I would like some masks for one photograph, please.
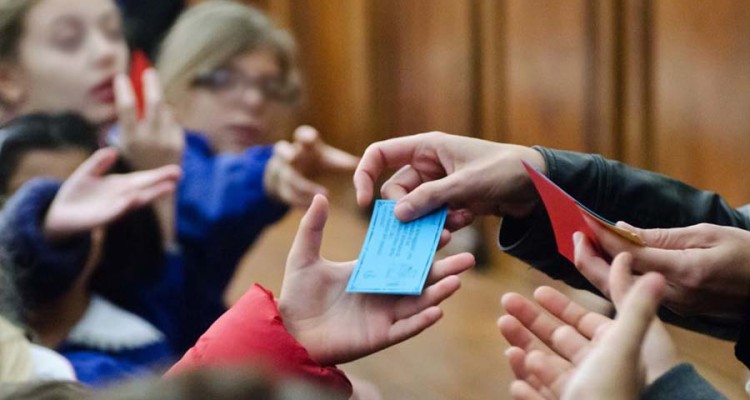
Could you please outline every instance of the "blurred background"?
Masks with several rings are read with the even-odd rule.
[[[332,145],[360,154],[370,142],[394,136],[434,130],[526,145],[539,145],[596,153],[675,177],[698,187],[721,192],[735,207],[750,201],[750,113],[750,2],[741,0],[269,0],[248,0],[294,34],[299,46],[307,96],[296,122],[314,125]],[[486,260],[484,270],[465,276],[463,289],[446,306],[446,317],[433,329],[410,342],[343,368],[377,384],[386,398],[505,398],[511,377],[502,353],[506,345],[494,327],[500,294],[511,289],[526,294],[548,280],[496,250],[497,220],[479,223]],[[733,358],[730,344],[674,329],[682,353],[731,398],[743,398],[747,371]],[[272,229],[248,256],[227,298],[235,299],[251,281],[259,281],[277,290],[286,253],[300,215],[296,212]],[[349,180],[333,183],[340,188],[333,194],[334,209],[323,253],[334,259],[356,258],[368,223],[354,205]]]

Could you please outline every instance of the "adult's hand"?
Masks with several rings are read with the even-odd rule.
[[[581,273],[604,293],[609,293],[606,259],[621,252],[629,252],[634,258],[634,272],[642,274],[652,271],[662,273],[668,282],[663,305],[682,315],[709,315],[723,317],[741,318],[748,301],[750,282],[750,232],[732,227],[703,224],[683,228],[661,229],[639,229],[620,222],[620,226],[636,232],[646,243],[645,247],[634,245],[595,223],[589,223],[598,241],[600,250],[595,249],[591,242],[582,235],[576,234],[576,264]]]
[[[435,132],[378,141],[367,148],[353,177],[358,202],[362,207],[373,200],[375,182],[387,168],[399,169],[382,187],[381,194],[386,198],[399,199],[395,212],[397,218],[405,222],[421,216],[443,205],[448,205],[450,210],[446,224],[450,230],[456,230],[471,223],[477,215],[501,215],[524,216],[530,212],[538,200],[537,194],[521,163],[525,161],[543,172],[547,170],[543,156],[536,150],[522,146],[498,143],[478,139]]]

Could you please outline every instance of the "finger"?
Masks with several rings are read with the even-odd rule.
[[[556,319],[550,316],[540,307],[522,296],[515,293],[509,293],[504,295],[501,301],[504,308],[508,314],[514,316],[527,329],[553,351],[568,360],[579,362],[588,350],[589,341],[572,326],[562,324]]]
[[[174,193],[177,185],[174,181],[164,181],[139,191],[134,201],[131,205],[134,208],[136,208],[149,204],[159,198],[168,194]]]
[[[452,275],[457,275],[466,271],[475,266],[475,259],[473,255],[469,253],[460,253],[435,262],[431,269],[426,282],[428,286],[445,278]]]
[[[151,134],[160,134],[160,125],[162,118],[161,114],[163,110],[163,93],[160,81],[156,72],[153,68],[149,68],[144,71],[143,76],[145,104],[146,106],[145,119],[149,129],[148,132]]]
[[[557,399],[563,392],[573,367],[570,363],[563,359],[554,355],[546,354],[537,350],[527,354],[525,365],[528,372],[538,378],[546,388],[548,388]]]
[[[618,317],[614,324],[605,334],[604,341],[619,353],[631,359],[638,359],[645,334],[655,317],[658,306],[663,296],[666,282],[663,276],[657,273],[648,273],[638,279],[625,297],[620,308]]]
[[[508,358],[510,367],[513,372],[516,379],[524,380],[528,377],[528,373],[525,367],[525,362],[526,352],[519,347],[512,346],[505,350],[504,354]]]
[[[392,325],[388,333],[388,339],[389,345],[399,343],[412,337],[418,334],[438,321],[443,315],[442,311],[437,305],[423,310],[417,314],[413,315],[408,318],[399,320]]]
[[[560,292],[550,287],[543,286],[534,291],[534,299],[548,312],[565,323],[574,327],[585,337],[590,340],[593,338],[597,330],[602,326],[611,322],[611,319],[603,315],[588,310],[573,301],[567,296]]]
[[[540,340],[546,344],[550,344],[552,335],[555,330],[563,324],[548,316],[540,307],[519,294],[510,292],[502,296],[501,303],[506,312],[514,317],[528,329],[533,334]]]
[[[282,140],[277,142],[274,146],[273,152],[274,156],[284,161],[285,164],[291,164],[297,156],[298,152],[292,144],[284,140]]]
[[[437,248],[437,251],[441,249],[450,242],[451,238],[451,234],[448,230],[444,229],[443,229],[440,236],[439,241]]]
[[[142,190],[156,185],[166,181],[177,181],[181,175],[181,168],[176,165],[168,165],[155,169],[135,172],[119,175],[112,175],[108,177],[112,179],[117,179],[122,181],[120,185],[118,185],[121,190],[127,190],[127,188]]]
[[[412,316],[432,306],[436,306],[457,291],[460,287],[460,279],[456,276],[449,276],[426,288],[420,296],[406,296],[398,300],[394,308],[394,313],[396,320],[401,320]]]
[[[647,246],[656,248],[678,250],[692,248],[702,248],[710,246],[717,237],[712,231],[710,224],[699,224],[686,227],[672,228],[663,229],[659,228],[651,229],[643,229],[635,227],[620,220],[616,225],[633,232],[643,239]]]
[[[320,256],[320,249],[323,236],[323,232],[328,216],[329,209],[328,202],[325,196],[319,195],[314,197],[311,205],[301,220],[293,243],[288,258],[302,261],[300,265],[313,265],[308,261],[316,261]]]
[[[574,232],[573,239],[575,248],[574,252],[575,264],[576,267],[586,279],[606,296],[609,296],[608,278],[609,276],[609,264],[599,256],[588,238],[582,232]]]
[[[373,189],[376,181],[386,168],[399,168],[410,163],[415,151],[421,146],[424,138],[419,135],[396,138],[374,143],[366,149],[354,173],[353,180],[356,193],[357,203],[361,206],[367,206],[373,199],[374,192]]]
[[[448,230],[452,231],[456,231],[470,225],[474,222],[475,218],[475,214],[469,210],[465,209],[458,210],[449,210],[448,214],[446,218],[445,226]]]
[[[528,382],[523,380],[516,380],[511,383],[510,390],[511,397],[515,400],[546,400],[550,398],[544,396]]]
[[[347,152],[329,145],[327,144],[321,144],[321,163],[324,169],[332,171],[342,171],[346,172],[355,170],[360,160],[359,158]]]
[[[107,173],[115,163],[119,155],[117,149],[110,147],[106,147],[96,151],[83,162],[71,175],[69,179],[72,180],[80,179],[86,177],[100,177]]]
[[[451,202],[452,200],[465,191],[464,187],[465,179],[458,174],[453,174],[437,180],[425,182],[417,187],[399,200],[393,212],[400,221],[409,221],[427,214],[440,207]]]
[[[281,183],[282,186],[286,185],[290,191],[290,195],[288,201],[291,205],[298,207],[306,207],[311,203],[314,196],[319,195],[327,195],[327,189],[324,187],[309,180],[300,174],[295,170],[290,168],[285,174],[282,174],[281,178],[287,181]]]
[[[128,77],[123,74],[118,74],[115,78],[114,88],[115,94],[115,103],[118,116],[118,121],[121,127],[121,135],[126,136],[122,139],[128,139],[128,136],[135,134],[138,121],[138,116],[134,91],[131,83]]]
[[[497,325],[501,333],[508,343],[512,346],[518,347],[528,352],[535,349],[539,349],[547,351],[551,351],[543,342],[523,325],[516,317],[509,315],[503,315],[497,320]]]
[[[622,306],[625,296],[632,287],[634,279],[631,272],[632,256],[628,253],[621,253],[613,260],[609,280],[609,284],[611,291],[611,298],[616,307]]]
[[[302,125],[295,129],[293,136],[294,136],[294,142],[300,145],[308,150],[312,150],[318,144],[320,140],[320,136],[318,131],[314,127],[307,125]]]
[[[671,280],[679,278],[683,275],[687,267],[695,264],[695,257],[690,251],[704,248],[711,243],[712,237],[706,238],[701,232],[705,227],[698,226],[686,228],[651,230],[651,234],[640,237],[646,242],[647,246],[637,246],[596,223],[588,223],[596,236],[599,244],[603,251],[611,255],[627,252],[632,254],[634,260],[633,267],[636,271],[643,273],[651,271],[661,273]],[[685,246],[692,246],[675,249],[667,248],[659,248],[658,246],[678,247],[678,242]],[[658,247],[651,247],[652,242]]]
[[[393,199],[398,200],[423,183],[421,176],[418,173],[411,165],[406,165],[402,167],[387,180],[382,186],[380,191],[383,198],[388,199]]]

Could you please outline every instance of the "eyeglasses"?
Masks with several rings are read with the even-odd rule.
[[[259,91],[265,98],[269,100],[288,103],[292,102],[297,98],[298,92],[297,88],[278,77],[265,77],[255,78],[247,76],[235,70],[222,67],[206,72],[198,74],[192,82],[192,87],[198,87],[205,88],[232,99],[240,99],[248,89],[254,89]]]

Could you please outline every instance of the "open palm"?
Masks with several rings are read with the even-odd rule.
[[[442,311],[437,305],[457,291],[461,283],[456,275],[474,266],[473,256],[467,253],[458,254],[435,263],[428,278],[427,287],[421,296],[395,296],[375,294],[347,293],[345,288],[356,261],[342,262],[331,262],[320,257],[320,245],[329,207],[324,196],[316,196],[301,223],[288,259],[279,302],[279,306],[285,325],[292,335],[308,350],[312,358],[322,365],[332,365],[351,361],[411,338],[436,322],[442,317]]]
[[[52,240],[65,238],[70,235],[85,232],[108,223],[118,218],[130,210],[143,206],[163,195],[174,191],[181,169],[173,164],[156,169],[125,174],[117,174],[105,175],[119,157],[114,148],[105,148],[97,151],[82,164],[74,172],[63,184],[52,203],[45,218],[44,229],[46,235]]]

